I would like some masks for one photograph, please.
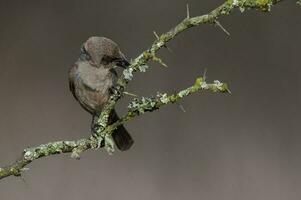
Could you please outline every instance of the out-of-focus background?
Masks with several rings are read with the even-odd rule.
[[[247,11],[242,14],[238,11],[220,19],[221,24],[232,34],[229,38],[219,27],[204,25],[191,29],[180,35],[169,44],[172,52],[162,49],[159,54],[170,67],[164,68],[155,63],[150,63],[150,70],[142,74],[137,74],[127,90],[140,96],[150,96],[158,91],[170,93],[191,85],[196,77],[203,74],[206,68],[208,81],[219,80],[229,83],[232,95],[223,94],[201,93],[190,96],[181,102],[187,113],[182,112],[179,105],[171,105],[128,122],[126,126],[135,139],[135,144],[129,152],[117,152],[111,157],[104,150],[84,152],[80,161],[71,159],[69,155],[60,155],[38,160],[31,164],[23,179],[12,177],[0,180],[0,198],[4,200],[30,199],[35,200],[70,199],[74,200],[89,199],[137,199],[151,200],[156,199],[173,200],[177,199],[236,200],[300,200],[301,172],[301,160],[300,111],[300,91],[301,7],[296,6],[294,1],[286,1],[272,7],[272,12]],[[82,138],[89,135],[90,117],[78,104],[69,92],[67,78],[68,68],[78,59],[80,45],[91,35],[106,36],[116,41],[129,58],[134,58],[151,44],[155,38],[153,34],[154,30],[159,34],[167,31],[186,16],[186,3],[189,3],[192,16],[204,14],[218,6],[223,1],[176,0],[151,0],[105,1],[101,0],[81,1],[8,1],[0,0],[0,57],[1,61],[0,84],[0,164],[4,165],[14,161],[25,147],[57,140]],[[117,110],[121,114],[125,112],[129,97],[119,102]]]

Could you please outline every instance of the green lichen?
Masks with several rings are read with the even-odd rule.
[[[108,111],[104,110],[101,115],[98,119],[97,123],[100,127],[97,131],[98,135],[99,134],[103,131],[106,126],[107,125],[110,111]]]
[[[137,113],[142,114],[146,111],[151,110],[155,108],[157,103],[155,98],[153,97],[148,98],[146,97],[142,97],[141,99],[135,98],[128,106],[128,107],[131,112],[139,112]]]
[[[110,155],[114,153],[115,151],[115,144],[113,139],[111,135],[112,134],[106,134],[104,140],[105,138],[104,142],[105,140],[105,145],[104,147],[106,150]]]
[[[31,161],[37,158],[38,156],[38,154],[36,153],[34,148],[28,148],[30,149],[25,149],[24,152],[24,159]]]
[[[16,176],[20,176],[21,174],[20,169],[19,169],[16,167],[11,167],[9,171],[12,175]]]
[[[130,67],[130,68],[124,70],[123,72],[124,78],[128,81],[132,80],[133,76],[133,70],[134,72],[133,68]]]
[[[71,154],[71,158],[78,159],[80,159],[80,154],[83,152],[81,151],[80,150],[75,148],[76,149],[73,149]]]
[[[138,67],[140,72],[146,72],[146,71],[149,67],[146,65],[139,65],[139,67]]]
[[[74,141],[65,141],[62,143],[69,147],[75,147],[76,146],[76,142]]]
[[[178,95],[180,98],[184,98],[183,97],[188,95],[190,91],[188,90],[183,90],[179,92]]]
[[[258,6],[260,8],[264,11],[270,11],[272,4],[273,6],[273,1],[271,0],[256,0],[256,3]]]
[[[160,100],[163,104],[167,104],[169,101],[169,99],[166,93],[165,93],[160,96]]]
[[[165,67],[169,67],[162,61],[162,59],[156,56],[154,52],[155,51],[145,51],[143,54],[144,59],[145,57],[145,61],[152,60],[159,63],[160,64]],[[157,45],[159,46],[155,47],[158,48],[159,48],[165,43],[160,44],[162,45],[159,45],[158,44],[158,42],[154,45]],[[144,61],[143,63],[145,63]]]
[[[144,113],[145,112],[150,112],[159,108],[159,107],[169,103],[174,103],[187,96],[200,90],[209,90],[215,92],[229,92],[228,85],[217,80],[210,84],[207,84],[204,80],[206,79],[202,77],[199,77],[192,86],[172,95],[168,95],[165,93],[157,93],[156,97],[153,97],[149,98],[143,97],[140,99],[135,98],[128,106],[129,110],[128,115],[122,119],[117,123],[121,124],[136,116]]]
[[[231,11],[231,4],[233,7],[237,7],[239,8],[241,12],[243,12],[247,9],[258,8],[256,9],[261,9],[263,11],[270,11],[272,5],[282,0],[228,0],[229,5]]]

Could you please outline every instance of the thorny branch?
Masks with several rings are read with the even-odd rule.
[[[25,166],[37,159],[56,154],[70,153],[73,158],[79,158],[82,152],[92,149],[97,149],[104,144],[105,149],[111,154],[114,150],[114,144],[111,138],[111,133],[120,125],[146,112],[150,112],[160,108],[162,106],[170,103],[174,103],[187,96],[200,90],[208,90],[214,92],[230,92],[226,84],[218,81],[211,83],[206,83],[205,78],[201,77],[197,78],[194,84],[190,87],[172,95],[162,94],[158,93],[155,97],[135,99],[130,103],[128,112],[118,121],[110,125],[107,124],[109,114],[115,106],[117,102],[126,92],[124,91],[127,85],[133,79],[133,73],[138,71],[145,72],[149,67],[145,64],[150,60],[158,62],[164,66],[167,66],[161,59],[156,56],[156,52],[167,44],[171,40],[175,38],[178,34],[190,28],[203,24],[210,24],[219,26],[224,31],[228,34],[228,31],[217,21],[220,16],[230,14],[231,11],[238,7],[242,13],[247,9],[258,9],[264,11],[270,11],[271,7],[282,0],[228,0],[209,13],[201,16],[191,17],[188,4],[186,11],[186,18],[168,32],[159,36],[155,32],[156,39],[149,49],[146,50],[131,62],[130,67],[123,71],[122,75],[117,82],[116,92],[110,98],[99,117],[97,134],[89,137],[73,141],[62,141],[52,142],[35,147],[24,149],[20,158],[13,163],[4,167],[0,167],[0,179],[13,175],[16,176],[21,176],[22,172],[26,170]],[[300,0],[296,3],[300,4]]]

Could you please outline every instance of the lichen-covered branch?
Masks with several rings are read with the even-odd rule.
[[[162,94],[158,93],[156,97],[136,99],[129,105],[129,110],[126,115],[116,122],[108,126],[108,117],[117,102],[122,96],[127,85],[133,78],[133,73],[138,71],[143,72],[147,71],[148,66],[146,65],[149,60],[155,61],[165,66],[167,65],[156,55],[157,51],[163,47],[168,47],[165,45],[179,34],[188,29],[203,24],[210,24],[217,25],[227,32],[217,20],[220,16],[229,14],[234,8],[239,8],[241,12],[245,11],[247,9],[259,9],[263,11],[269,11],[272,6],[283,0],[228,0],[220,6],[207,14],[195,17],[190,16],[189,8],[187,5],[187,17],[169,31],[159,36],[156,33],[156,39],[150,48],[141,53],[138,57],[133,60],[129,68],[124,70],[123,74],[119,79],[116,87],[116,91],[110,98],[99,117],[97,134],[86,138],[73,141],[62,141],[52,142],[34,147],[25,149],[19,159],[13,163],[4,167],[0,167],[0,179],[13,175],[16,176],[20,176],[24,170],[26,170],[25,166],[37,159],[56,154],[71,153],[71,157],[78,158],[82,152],[92,149],[97,149],[100,147],[104,147],[111,153],[114,149],[114,144],[110,137],[111,134],[116,127],[145,112],[153,111],[164,105],[175,102],[191,94],[200,90],[209,90],[215,92],[229,92],[227,85],[218,81],[214,81],[214,83],[209,84],[201,77],[196,80],[194,85],[173,95]]]
[[[106,128],[108,120],[109,114],[115,106],[117,102],[122,96],[124,90],[129,81],[131,81],[133,77],[133,73],[137,71],[142,71],[141,66],[144,72],[147,61],[152,60],[158,62],[164,66],[166,66],[161,59],[156,56],[157,51],[163,47],[171,40],[179,34],[184,31],[192,27],[197,26],[201,24],[216,24],[218,18],[223,15],[227,15],[236,8],[239,8],[241,12],[245,11],[247,9],[259,9],[263,11],[269,11],[273,5],[283,0],[227,0],[220,6],[207,14],[195,17],[190,17],[189,8],[187,6],[187,17],[184,19],[177,25],[169,31],[159,36],[156,33],[156,39],[153,43],[150,48],[146,50],[142,53],[136,58],[132,61],[130,67],[124,71],[123,75],[119,78],[117,88],[118,92],[112,96],[104,108],[99,118],[98,124],[99,126],[98,135]]]
[[[28,148],[23,151],[21,158],[12,164],[8,166],[0,168],[0,179],[4,178],[11,175],[18,176],[25,170],[25,166],[29,164],[33,161],[40,158],[56,154],[71,153],[71,157],[79,159],[82,152],[92,149],[97,149],[100,147],[104,146],[106,141],[100,136],[91,136],[86,139],[82,139],[75,141],[62,141],[52,142],[45,144],[40,145],[36,147]],[[107,126],[103,133],[109,136],[119,125],[123,124],[133,118],[146,112],[150,112],[158,109],[162,106],[170,103],[174,103],[187,96],[200,90],[209,90],[213,92],[219,92],[223,93],[229,91],[227,84],[216,81],[210,84],[206,82],[203,77],[198,77],[195,82],[194,85],[173,95],[162,94],[158,93],[155,97],[147,98],[143,97],[141,100],[135,99],[131,102],[129,106],[129,110],[126,115],[116,122],[111,125]]]
[[[69,153],[73,153],[70,155],[74,158],[79,158],[79,154],[86,150],[98,148],[102,141],[100,137],[95,137],[91,136],[90,138],[84,139],[80,139],[76,141],[62,141],[52,142],[35,147],[24,149],[20,158],[12,164],[5,167],[0,167],[0,179],[13,175],[16,176],[20,176],[25,169],[24,167],[33,161],[40,158],[56,154]]]
[[[195,82],[192,86],[181,91],[171,95],[167,95],[166,93],[159,93],[154,97],[143,97],[140,99],[136,98],[130,103],[128,107],[129,109],[126,115],[121,118],[120,120],[109,126],[107,128],[111,132],[119,126],[123,124],[133,118],[143,114],[146,112],[151,112],[156,110],[165,105],[172,103],[178,102],[183,98],[198,91],[202,90],[206,90],[214,92],[225,93],[231,93],[226,83],[222,83],[217,80],[212,83],[206,83],[205,79],[204,77],[200,77],[195,80]]]

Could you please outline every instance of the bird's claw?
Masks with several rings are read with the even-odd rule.
[[[92,134],[97,134],[98,131],[100,127],[100,126],[101,125],[95,124],[91,127],[92,131]]]
[[[98,138],[97,145],[96,149],[98,149],[104,146],[103,143],[103,139],[102,138]]]
[[[113,86],[109,88],[109,91],[110,95],[117,94],[119,94],[120,93],[117,87]]]

